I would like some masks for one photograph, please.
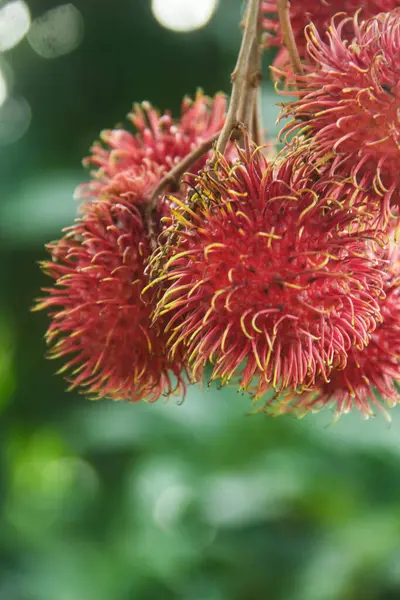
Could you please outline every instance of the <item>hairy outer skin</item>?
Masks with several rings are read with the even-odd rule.
[[[341,19],[338,24],[332,23],[326,36],[322,38],[314,25],[307,27],[306,34],[308,45],[309,64],[304,75],[295,77],[300,90],[298,100],[285,106],[282,112],[283,117],[293,116],[293,121],[284,127],[282,134],[288,135],[294,132],[303,137],[313,156],[312,161],[326,170],[328,176],[350,181],[358,196],[357,203],[365,211],[379,199],[379,218],[374,220],[378,227],[386,226],[392,217],[398,217],[399,200],[398,196],[400,148],[400,64],[398,58],[400,51],[400,9],[389,13],[382,13],[370,20],[359,23],[356,15],[351,21],[355,35],[350,41],[346,39],[345,31],[350,19]]]
[[[54,287],[44,289],[48,296],[40,300],[36,309],[48,309],[51,322],[46,335],[50,358],[63,358],[66,362],[58,373],[64,373],[72,388],[81,387],[84,393],[96,398],[106,397],[134,401],[143,399],[153,401],[176,390],[184,394],[185,387],[182,377],[184,370],[182,359],[178,354],[170,361],[165,352],[165,340],[162,333],[162,320],[157,327],[150,327],[152,306],[145,303],[141,293],[148,282],[144,269],[150,250],[141,215],[137,208],[121,199],[118,203],[95,199],[87,208],[85,215],[68,228],[62,240],[48,245],[53,260],[42,263],[42,268],[55,282]]]
[[[374,406],[383,409],[381,401],[391,407],[398,403],[399,399],[400,367],[400,263],[398,250],[394,247],[391,254],[389,267],[385,276],[384,287],[385,296],[379,301],[383,321],[376,328],[367,347],[361,351],[355,347],[349,351],[347,363],[344,369],[333,371],[328,382],[318,381],[315,389],[299,398],[290,395],[286,398],[281,398],[275,407],[280,413],[295,411],[300,415],[330,404],[338,415],[349,412],[353,407],[358,408],[366,417],[374,415]]]
[[[185,394],[184,378],[186,371],[183,357],[168,358],[165,351],[164,322],[152,326],[151,315],[154,308],[148,295],[142,293],[149,280],[145,271],[150,252],[150,233],[145,208],[153,199],[153,194],[164,175],[204,139],[219,131],[225,119],[226,99],[222,93],[210,98],[199,92],[194,99],[187,97],[183,100],[180,120],[174,120],[169,113],[161,114],[147,102],[135,106],[129,117],[134,127],[134,132],[118,129],[102,131],[101,140],[93,145],[91,156],[83,162],[92,168],[92,179],[78,188],[76,195],[82,201],[81,216],[61,240],[47,246],[53,260],[42,263],[43,270],[56,281],[54,287],[46,288],[47,297],[40,300],[36,307],[49,310],[51,322],[46,335],[50,358],[63,358],[67,362],[58,372],[65,373],[73,388],[78,387],[90,396],[137,401],[141,399],[152,401],[175,390]],[[162,216],[170,214],[171,200],[162,193],[157,197],[151,216],[151,233],[160,234]],[[210,153],[201,157],[192,167],[195,173],[204,166]],[[178,196],[184,197],[178,188]]]
[[[307,62],[307,41],[304,31],[306,26],[312,22],[324,41],[325,33],[329,26],[332,17],[338,13],[343,13],[351,17],[359,10],[361,19],[366,19],[376,15],[381,12],[388,12],[400,6],[400,0],[363,0],[362,4],[359,0],[306,0],[302,2],[292,0],[290,4],[290,18],[296,44],[301,58]],[[266,0],[262,2],[263,20],[263,27],[268,34],[265,42],[268,47],[279,47],[279,51],[274,61],[274,66],[280,69],[290,69],[287,51],[282,45],[282,39],[277,9],[276,0]],[[351,20],[346,23],[343,33],[347,40],[354,36],[353,24]]]
[[[182,103],[180,120],[175,120],[168,111],[162,114],[147,102],[135,104],[128,118],[133,126],[133,131],[121,128],[105,130],[101,133],[100,141],[94,143],[91,150],[91,155],[83,161],[84,165],[91,168],[92,179],[77,188],[76,197],[85,203],[99,197],[123,197],[137,204],[145,204],[151,200],[153,192],[164,175],[202,142],[221,129],[225,120],[227,103],[225,95],[220,93],[211,98],[198,91],[194,99],[186,96]],[[169,200],[166,194],[172,190],[177,193],[176,186],[167,186],[158,199],[157,213],[158,219],[169,213]],[[207,153],[190,168],[195,174],[203,167],[211,154]]]
[[[162,289],[155,314],[155,322],[166,316],[170,318],[167,328],[171,358],[184,348],[193,378],[201,380],[207,360],[213,364],[212,380],[217,379],[223,384],[239,379],[241,389],[247,390],[257,398],[265,394],[270,385],[278,392],[288,388],[299,393],[313,386],[318,376],[327,382],[332,368],[344,368],[350,348],[366,346],[381,316],[378,301],[382,293],[382,275],[380,271],[380,247],[377,241],[370,241],[370,232],[353,231],[348,212],[329,206],[311,190],[318,176],[310,167],[295,168],[296,161],[286,160],[269,165],[259,149],[253,151],[248,147],[236,164],[230,164],[221,156],[217,165],[194,180],[195,190],[191,198],[191,209],[184,205],[173,211],[173,219],[164,235],[165,240],[151,260],[153,285]]]

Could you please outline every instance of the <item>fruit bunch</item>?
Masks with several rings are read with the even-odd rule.
[[[133,128],[104,131],[85,163],[92,168],[91,180],[78,188],[81,214],[61,239],[48,245],[50,258],[42,268],[54,281],[35,307],[49,310],[50,323],[46,336],[51,358],[63,358],[62,371],[72,387],[92,397],[155,402],[161,395],[184,394],[187,385],[206,380],[236,387],[273,413],[294,412],[298,415],[330,405],[338,415],[356,407],[367,417],[377,408],[397,404],[400,375],[400,257],[397,240],[400,199],[400,88],[400,1],[374,0],[359,6],[356,0],[310,3],[310,10],[288,7],[284,1],[249,0],[229,106],[221,93],[210,99],[199,92],[194,99],[184,98],[180,119],[158,112],[146,102],[136,107],[129,116]],[[283,149],[275,153],[259,122],[258,97],[261,52],[266,45],[280,45],[272,74],[285,82],[282,93],[293,97],[283,105],[281,116],[290,119],[282,131]]]

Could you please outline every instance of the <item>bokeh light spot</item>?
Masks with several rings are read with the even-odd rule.
[[[180,32],[185,32],[195,30],[205,26],[209,22],[215,11],[219,0],[152,0],[152,12],[157,21],[165,28]]]
[[[49,59],[55,58],[69,53],[78,47],[82,40],[84,31],[84,21],[81,13],[74,5],[69,3],[47,11],[40,17],[33,21],[27,37],[30,44],[34,51],[42,57]]]
[[[29,8],[25,2],[21,0],[13,0],[0,7],[0,52],[2,52],[10,49],[20,42],[28,31],[29,29],[31,20]]]
[[[22,97],[8,97],[0,107],[0,146],[8,145],[17,141],[25,134],[29,127],[31,120],[31,109],[26,99]]]
[[[6,99],[8,90],[7,89],[7,82],[2,70],[0,68],[0,107],[2,106]]]

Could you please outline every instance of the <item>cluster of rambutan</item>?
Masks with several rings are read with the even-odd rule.
[[[80,217],[60,241],[48,245],[52,260],[44,263],[44,270],[57,281],[37,307],[50,309],[51,323],[47,333],[51,357],[69,356],[64,368],[73,387],[80,386],[90,396],[152,401],[175,390],[184,393],[185,383],[201,382],[210,364],[209,382],[236,383],[238,388],[278,412],[294,411],[301,414],[331,404],[339,415],[357,406],[367,417],[382,400],[389,406],[397,402],[400,373],[400,260],[396,234],[399,212],[400,171],[395,168],[400,155],[400,19],[399,2],[379,0],[364,3],[365,19],[356,13],[356,0],[341,0],[325,6],[315,23],[304,28],[308,11],[293,9],[293,29],[303,63],[303,72],[290,74],[298,99],[283,106],[282,117],[292,117],[284,129],[286,147],[273,159],[246,134],[223,152],[195,153],[196,147],[217,135],[225,121],[225,100],[220,94],[212,100],[201,95],[184,102],[181,119],[177,122],[144,104],[131,115],[136,133],[121,130],[105,132],[86,163],[95,166],[92,182],[80,187],[77,194],[84,199]],[[173,189],[174,166],[193,155],[190,174]],[[276,4],[262,1],[259,6],[269,15],[265,25],[270,30]],[[284,75],[288,57],[281,48],[278,72]],[[326,21],[341,8],[351,16],[336,16],[326,30]],[[279,23],[273,22],[279,43]]]
[[[136,105],[129,117],[135,129],[134,133],[121,129],[102,131],[101,142],[93,144],[91,156],[84,161],[87,166],[94,167],[91,182],[79,186],[76,195],[81,201],[81,215],[60,240],[47,245],[52,260],[43,262],[42,269],[57,282],[54,287],[44,289],[48,296],[40,300],[36,308],[49,309],[51,322],[45,337],[50,347],[49,358],[65,357],[69,359],[59,372],[66,373],[72,388],[80,387],[84,393],[92,397],[105,397],[135,401],[142,399],[155,400],[162,394],[185,390],[185,365],[181,355],[171,359],[167,350],[164,330],[167,324],[165,319],[152,326],[153,306],[143,291],[149,282],[145,271],[154,240],[161,233],[162,217],[173,208],[166,192],[172,188],[178,202],[183,200],[183,186],[173,189],[173,181],[158,195],[157,189],[162,179],[180,159],[186,156],[203,141],[213,137],[220,130],[225,118],[226,102],[224,95],[218,94],[212,99],[198,93],[194,100],[185,97],[180,120],[175,122],[169,113],[160,114],[147,103]],[[194,166],[196,172],[204,168],[208,155],[204,155]]]

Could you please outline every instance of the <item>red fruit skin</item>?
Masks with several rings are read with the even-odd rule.
[[[332,17],[338,13],[344,13],[351,18],[358,11],[360,11],[360,19],[364,20],[374,16],[381,12],[388,12],[400,6],[399,0],[350,0],[306,0],[302,2],[296,1],[290,2],[290,19],[296,44],[301,58],[307,62],[307,41],[304,30],[307,25],[313,23],[317,31],[324,41]],[[273,64],[278,69],[290,69],[289,64],[288,54],[282,43],[282,38],[277,9],[276,0],[266,0],[262,2],[263,26],[267,33],[266,42],[267,47],[280,47]],[[354,32],[352,21],[348,21],[344,28],[343,34],[346,39],[352,39]]]
[[[178,352],[186,352],[193,380],[201,380],[208,360],[214,365],[211,378],[224,384],[239,379],[240,387],[258,398],[263,396],[271,385],[277,392],[288,389],[298,393],[314,385],[318,376],[327,381],[332,368],[345,367],[348,351],[354,346],[361,348],[368,344],[372,333],[381,319],[378,302],[383,289],[379,255],[381,251],[377,241],[369,241],[370,232],[353,231],[348,211],[330,210],[324,198],[318,198],[311,188],[319,176],[308,166],[295,169],[296,161],[291,159],[268,165],[260,151],[248,148],[234,166],[221,157],[218,164],[195,180],[196,190],[191,199],[191,208],[184,205],[173,211],[174,217],[164,236],[166,241],[151,260],[155,266],[153,281],[163,289],[154,318],[171,317],[167,327],[171,358]]]
[[[320,381],[315,389],[299,398],[283,398],[277,401],[275,410],[282,412],[296,411],[301,414],[327,406],[332,407],[338,417],[356,407],[365,417],[374,416],[374,407],[384,410],[382,402],[391,408],[399,402],[400,365],[400,267],[399,254],[396,249],[392,254],[391,261],[386,274],[384,284],[385,297],[379,302],[383,321],[376,328],[367,347],[361,351],[355,348],[350,349],[345,369],[332,371],[328,382]]]
[[[123,197],[137,204],[143,204],[149,201],[161,178],[188,154],[222,128],[226,113],[226,96],[218,92],[212,99],[199,91],[194,99],[186,96],[182,103],[180,120],[174,120],[169,112],[161,114],[147,102],[135,105],[128,118],[134,128],[133,132],[121,128],[102,131],[100,141],[95,143],[92,147],[90,156],[84,160],[84,165],[91,168],[92,180],[79,186],[76,193],[77,199],[86,202],[98,197],[109,196]],[[172,191],[177,192],[176,185],[166,185],[158,200],[159,218],[169,213],[167,194]],[[191,166],[191,172],[196,173],[203,168],[211,154],[209,151]]]
[[[63,358],[67,361],[58,373],[66,373],[72,389],[78,387],[90,397],[129,400],[135,402],[139,400],[155,401],[163,394],[167,395],[175,391],[184,393],[185,387],[181,372],[185,370],[178,354],[172,362],[166,356],[162,321],[152,328],[150,316],[153,307],[145,303],[142,292],[148,281],[143,271],[151,250],[139,210],[121,198],[117,203],[106,200],[95,200],[87,208],[85,214],[66,230],[64,237],[60,241],[47,245],[53,259],[42,264],[42,268],[56,282],[53,287],[45,288],[46,297],[40,300],[35,309],[48,309],[51,322],[46,335],[50,358]]]
[[[199,92],[193,100],[187,96],[183,101],[180,121],[174,121],[169,113],[161,114],[147,102],[137,105],[129,116],[135,132],[119,129],[103,131],[100,142],[93,144],[91,156],[83,162],[92,168],[92,180],[79,186],[75,196],[83,202],[81,208],[82,217],[70,228],[62,239],[48,246],[53,260],[43,263],[43,270],[55,280],[55,287],[45,288],[47,295],[35,307],[49,310],[51,322],[46,337],[51,358],[63,357],[68,361],[59,371],[66,374],[72,388],[78,387],[90,396],[136,401],[143,399],[154,402],[161,394],[169,395],[175,389],[184,395],[185,389],[184,379],[186,372],[183,357],[171,359],[166,356],[163,320],[152,326],[151,317],[154,307],[150,293],[142,293],[149,282],[145,271],[150,254],[150,248],[162,230],[162,218],[171,212],[171,200],[166,194],[174,188],[180,198],[183,192],[174,185],[166,186],[156,199],[155,207],[150,216],[145,206],[154,201],[154,193],[163,176],[177,163],[201,143],[220,130],[224,122],[226,110],[226,97],[220,93],[211,99]],[[202,168],[209,157],[208,152],[191,167],[196,172]]]
[[[381,219],[375,220],[378,227],[386,226],[390,220],[398,215],[400,174],[398,167],[400,156],[400,130],[399,126],[400,102],[400,9],[389,13],[382,13],[370,20],[359,23],[356,15],[351,21],[355,36],[347,42],[345,30],[350,20],[344,19],[332,24],[324,39],[312,24],[307,29],[309,65],[305,67],[305,75],[296,77],[300,90],[298,100],[285,106],[282,113],[283,117],[291,116],[295,119],[283,128],[283,134],[297,132],[310,147],[313,162],[327,172],[327,177],[338,177],[341,182],[351,184],[348,193],[354,203],[366,210],[378,200]]]

